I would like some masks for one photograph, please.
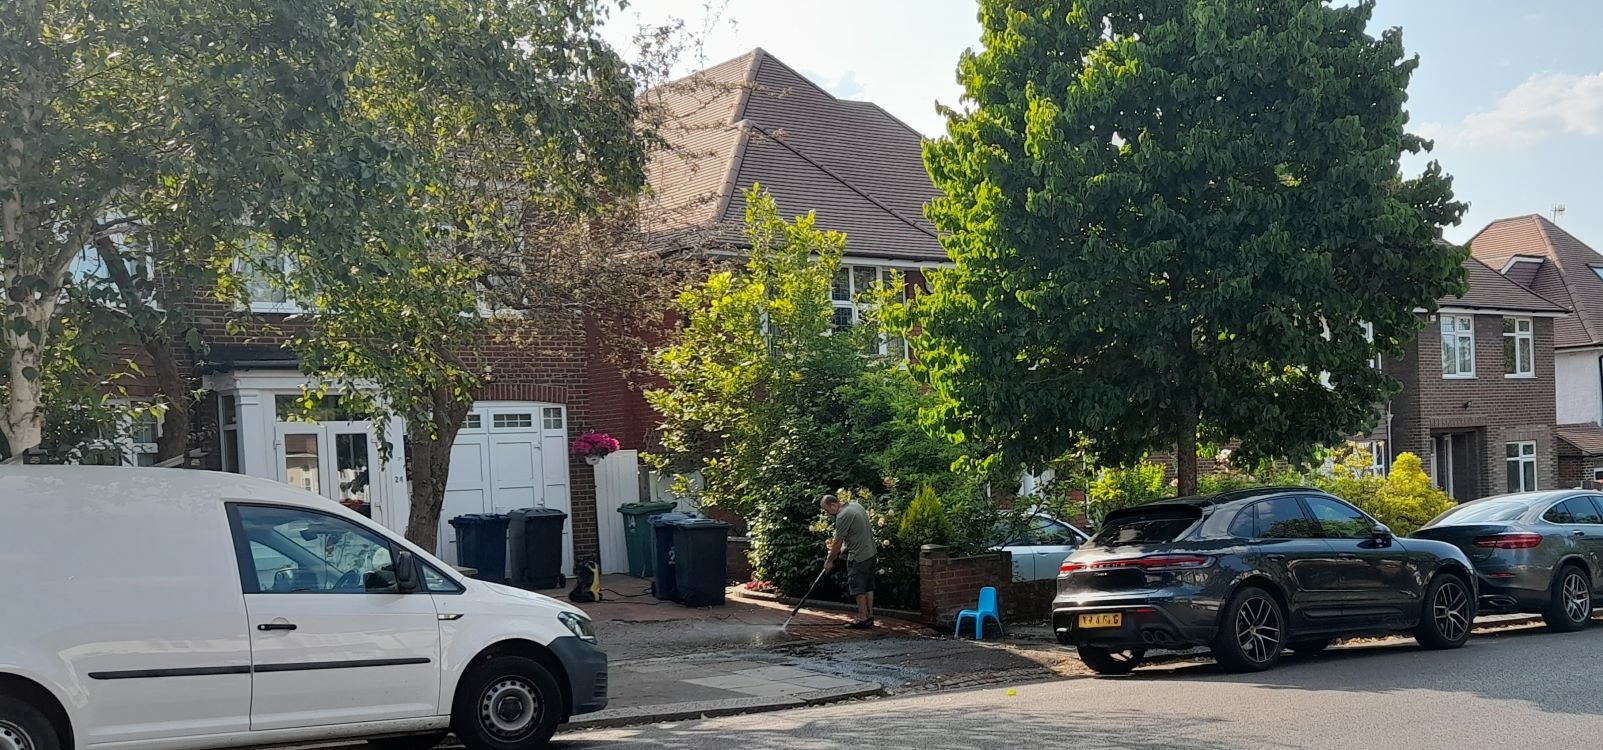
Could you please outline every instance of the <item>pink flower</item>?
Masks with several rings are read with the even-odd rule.
[[[591,432],[582,435],[574,441],[571,451],[574,456],[590,456],[603,457],[620,449],[620,442],[608,434]]]

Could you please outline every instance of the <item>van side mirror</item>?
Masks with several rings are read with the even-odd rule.
[[[1372,533],[1372,540],[1379,546],[1390,546],[1395,536],[1388,526],[1382,523],[1377,523],[1373,526]]]
[[[409,550],[397,550],[393,565],[398,592],[405,594],[418,592],[419,588],[419,568],[415,557]]]

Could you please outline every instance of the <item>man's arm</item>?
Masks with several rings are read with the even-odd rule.
[[[830,571],[842,548],[842,539],[838,533],[830,542],[827,556],[824,565],[824,571]]]

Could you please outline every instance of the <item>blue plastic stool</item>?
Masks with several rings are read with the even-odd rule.
[[[996,588],[987,586],[980,590],[978,604],[976,609],[964,610],[958,614],[956,626],[954,630],[954,638],[960,636],[963,621],[967,618],[973,618],[975,625],[975,638],[983,641],[983,623],[988,618],[995,620],[999,631],[1006,633],[1002,629],[998,604]]]

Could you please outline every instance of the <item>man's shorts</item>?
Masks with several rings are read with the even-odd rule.
[[[871,557],[861,560],[848,562],[848,590],[850,595],[855,596],[865,595],[873,592],[875,587],[875,557]]]

